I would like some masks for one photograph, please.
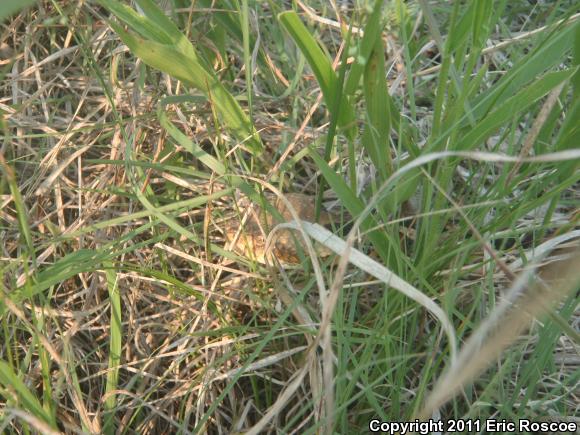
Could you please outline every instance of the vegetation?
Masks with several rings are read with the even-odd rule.
[[[370,421],[405,422],[432,419],[567,421],[577,413],[580,263],[579,215],[580,19],[577,2],[532,0],[415,1],[391,0],[313,1],[187,0],[2,1],[0,52],[0,240],[0,433],[367,433]],[[287,224],[338,255],[318,258],[307,241],[299,251],[303,263],[296,269],[261,264],[237,254],[223,236],[227,223],[246,214],[235,199],[243,195],[264,206],[266,193],[302,192],[311,195],[317,217],[331,202],[336,219],[331,231],[302,221]],[[486,434],[485,425],[466,430]]]

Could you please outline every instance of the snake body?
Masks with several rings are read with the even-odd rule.
[[[280,213],[282,220],[277,219],[270,213],[258,204],[251,203],[246,197],[236,202],[241,216],[230,221],[226,227],[225,233],[226,239],[237,253],[262,264],[266,264],[266,240],[269,233],[278,223],[293,221],[292,214],[285,205],[283,200],[271,194],[266,194],[264,198]],[[295,265],[301,262],[298,252],[297,243],[301,244],[302,240],[300,235],[287,229],[283,229],[277,232],[272,244],[272,254],[284,265]],[[289,193],[284,196],[291,204],[302,221],[315,222],[315,197],[299,193]],[[332,214],[322,209],[318,223],[322,225],[328,225],[332,220]],[[319,245],[316,250],[320,256],[327,256],[331,252]],[[243,218],[246,213],[247,217]]]

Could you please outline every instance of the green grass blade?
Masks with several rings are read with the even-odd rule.
[[[210,67],[202,58],[198,56],[192,44],[167,15],[151,0],[135,0],[145,15],[150,27],[162,30],[169,39],[169,43],[176,46],[185,55],[193,57],[209,71]],[[146,38],[151,38],[151,34],[145,33],[141,35]],[[158,42],[163,43],[160,39]]]
[[[36,3],[36,0],[3,0],[0,4],[0,21],[21,9]]]
[[[476,6],[475,2],[469,3],[467,11],[458,19],[453,14],[449,30],[450,32],[445,42],[445,55],[451,55],[463,45],[466,41],[472,28]],[[459,4],[454,4],[454,14],[456,14],[459,7]]]
[[[360,43],[355,61],[350,70],[344,91],[346,95],[352,95],[358,89],[361,76],[362,76],[368,61],[376,45],[377,38],[380,38],[383,27],[381,20],[381,16],[383,0],[376,0],[373,10],[364,29],[364,34]]]
[[[561,150],[572,149],[580,143],[580,111],[580,26],[578,23],[575,28],[573,63],[578,69],[571,79],[572,89],[572,105],[567,112],[566,117],[564,121],[555,143],[555,150]],[[567,162],[561,169],[560,180],[565,180],[574,170],[578,166],[576,162]]]
[[[579,25],[575,25],[563,26],[557,30],[553,30],[554,34],[546,39],[538,48],[526,56],[505,74],[498,83],[475,99],[472,103],[474,117],[478,119],[485,115],[490,109],[501,104],[510,97],[517,91],[551,67],[561,62],[567,52],[571,49],[574,42],[574,34]]]
[[[279,14],[278,18],[288,32],[292,37],[299,48],[306,58],[315,75],[327,102],[327,104],[333,101],[332,93],[336,86],[337,77],[335,72],[332,67],[331,62],[294,11],[288,11]]]
[[[37,273],[37,282],[30,286],[26,286],[26,284],[18,289],[19,294],[15,298],[16,302],[32,297],[55,285],[59,284],[76,275],[83,272],[94,271],[107,255],[101,252],[97,252],[89,249],[80,249],[64,256],[51,265]]]
[[[119,367],[121,361],[122,341],[122,326],[121,303],[119,288],[117,282],[117,276],[115,271],[111,262],[107,261],[104,264],[111,309],[109,345],[109,355],[105,394],[107,398],[105,402],[105,409],[110,412],[105,421],[104,428],[104,433],[114,433],[114,412],[116,405],[116,397],[112,392],[118,389]]]
[[[148,16],[144,18],[131,9],[121,5],[112,0],[99,0],[106,6],[120,19],[144,37],[142,38],[125,31],[122,27],[112,22],[109,23],[122,40],[136,56],[140,58],[148,65],[166,73],[179,80],[202,91],[214,106],[227,127],[231,130],[237,140],[244,143],[255,155],[263,150],[263,146],[258,134],[252,125],[249,119],[231,93],[225,88],[212,71],[206,69],[205,63],[196,53],[193,47],[164,14],[148,1],[140,0],[146,9]],[[159,29],[162,25],[166,26],[164,30]]]
[[[338,78],[329,59],[312,36],[297,14],[293,11],[287,11],[278,15],[279,20],[291,36],[305,57],[316,77],[323,94],[327,107],[331,108],[339,92],[339,87]],[[345,96],[341,101],[339,114],[337,118],[338,126],[347,129],[347,135],[352,136],[356,133],[353,124],[355,120],[355,113],[353,107]]]
[[[316,150],[311,150],[309,154],[313,159],[324,177],[326,181],[353,217],[356,218],[365,208],[365,204],[356,195],[339,175],[337,175],[334,171],[318,153]],[[377,231],[372,231],[368,236],[376,250],[380,254],[384,261],[387,261],[388,255],[388,248],[389,244],[388,240]],[[367,217],[361,226],[364,230],[368,230],[377,226],[376,221],[371,217]]]
[[[337,175],[334,171],[318,153],[316,150],[311,150],[309,154],[313,159],[324,177],[330,186],[351,214],[352,216],[356,216],[361,213],[364,208],[364,204],[355,194],[341,177]]]
[[[351,29],[349,29],[342,57],[342,61],[339,70],[339,74],[337,82],[335,86],[335,93],[332,101],[328,106],[330,114],[330,123],[329,123],[324,152],[324,157],[325,161],[329,161],[331,157],[333,146],[335,142],[339,113],[340,115],[340,104],[343,97],[343,90],[346,68],[346,60],[351,36]],[[357,192],[356,183],[356,167],[355,162],[353,136],[350,136],[348,143],[348,156],[349,166],[348,170],[352,192]],[[321,178],[319,184],[319,195],[317,196],[315,208],[316,212],[315,216],[318,218],[320,215],[322,200],[322,193],[326,187],[324,182],[325,178]]]
[[[197,144],[178,129],[169,119],[164,111],[160,110],[158,112],[158,117],[161,125],[169,134],[173,138],[190,153],[197,159],[217,174],[220,175],[225,175],[226,171],[225,165],[213,156],[206,152]]]
[[[24,240],[30,257],[34,266],[36,263],[36,257],[32,235],[29,224],[27,220],[29,215],[26,210],[26,206],[17,183],[15,172],[4,158],[3,154],[0,154],[0,166],[5,175],[6,180],[7,180],[17,214],[18,223],[21,234]]]
[[[237,4],[240,11],[240,27],[242,28],[243,40],[243,53],[246,82],[246,91],[248,102],[250,116],[250,120],[252,118],[253,96],[253,66],[251,57],[250,44],[249,8],[248,0],[242,0],[242,5]]]
[[[34,416],[41,419],[54,428],[56,428],[55,423],[51,420],[50,416],[33,393],[28,388],[20,378],[14,371],[10,365],[3,360],[0,360],[0,384],[11,391],[14,395],[18,403],[19,403]]]
[[[498,128],[514,116],[523,111],[533,104],[561,83],[568,79],[576,72],[577,68],[574,68],[566,70],[547,74],[500,105],[499,108],[492,112],[481,122],[464,136],[460,141],[458,149],[467,150],[472,149],[488,137]]]
[[[367,118],[362,138],[362,142],[381,176],[382,181],[386,180],[393,170],[390,155],[390,131],[391,127],[390,98],[388,91],[385,73],[385,64],[383,44],[380,35],[377,35],[374,48],[365,69],[363,87],[366,105]]]
[[[138,33],[144,38],[152,39],[157,42],[164,44],[174,44],[177,42],[171,34],[166,31],[164,26],[159,26],[154,22],[138,13],[130,7],[115,0],[99,0],[99,2],[115,15],[119,19],[124,22],[133,30]]]

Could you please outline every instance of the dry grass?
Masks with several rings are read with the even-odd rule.
[[[445,365],[447,349],[455,349],[455,332],[464,341],[513,281],[477,242],[468,262],[417,279],[411,260],[401,260],[401,270],[410,270],[395,285],[365,241],[366,232],[356,233],[336,250],[349,252],[371,268],[363,270],[336,257],[314,260],[298,272],[265,267],[225,249],[224,223],[240,214],[226,177],[217,176],[167,135],[156,114],[162,97],[183,93],[179,83],[137,61],[103,20],[105,11],[87,2],[45,2],[6,21],[0,34],[0,110],[3,116],[2,173],[0,204],[1,277],[0,312],[2,323],[0,358],[17,368],[25,385],[56,418],[59,430],[70,433],[110,431],[107,398],[115,397],[114,427],[117,433],[231,433],[249,431],[302,433],[329,430],[334,417],[351,406],[353,414],[336,424],[364,431],[363,422],[375,415],[375,407],[357,408],[356,400],[374,400],[378,406],[411,417]],[[279,102],[259,101],[254,109],[256,126],[268,151],[250,168],[239,156],[247,156],[215,121],[210,103],[196,101],[162,106],[171,122],[226,166],[228,174],[260,177],[285,191],[315,194],[318,169],[311,159],[294,158],[308,143],[317,145],[328,126],[320,112],[314,81],[299,95],[302,125],[291,125],[292,97]],[[540,376],[538,394],[526,405],[558,420],[558,409],[577,409],[579,400],[569,385],[578,375],[578,343],[551,324],[553,370]],[[569,186],[544,232],[546,214],[534,215],[536,209],[512,225],[515,230],[533,228],[542,238],[521,245],[490,247],[500,264],[512,265],[512,272],[520,272],[523,247],[531,248],[577,228],[578,184]],[[49,434],[49,426],[22,404],[5,384],[0,384],[0,432],[25,433],[25,427]],[[518,351],[506,362],[505,377],[488,375],[499,390],[519,387],[519,368],[532,353],[531,346],[548,339],[536,326],[518,340]],[[378,359],[406,372],[386,376],[379,386],[359,374],[377,363],[364,343],[368,327],[389,350]],[[111,291],[120,294],[122,346],[115,389],[107,393],[107,376],[112,372],[109,347],[114,323]],[[402,225],[396,233],[402,249],[414,243],[416,220],[441,212],[416,210],[408,203],[410,215],[393,215],[379,226]],[[458,416],[499,415],[499,406],[481,412],[480,395],[490,402],[495,397],[481,381]],[[401,298],[384,305],[385,281],[398,290],[403,287],[435,316],[427,316],[417,305]],[[552,245],[544,262],[559,262],[578,240],[576,232]],[[396,63],[391,75],[394,91],[402,93],[405,86],[400,46],[392,39]],[[564,305],[571,315],[570,330],[577,331],[580,317],[571,298]],[[385,330],[372,330],[376,320],[392,310],[399,314],[384,320]],[[243,74],[233,64],[232,88],[243,86]],[[333,390],[338,377],[343,386],[354,378],[350,393]],[[483,201],[450,206],[448,212],[487,204]],[[542,117],[555,105],[560,88],[548,98]],[[337,38],[334,19],[324,18],[329,26],[327,38]],[[460,275],[454,288],[445,288],[445,276]],[[428,416],[444,404],[438,397],[430,405]],[[18,187],[21,205],[8,186],[12,179]],[[456,220],[448,224],[449,235],[463,218],[459,212]],[[539,131],[527,135],[525,155]],[[504,343],[487,361],[494,361],[509,343]],[[435,73],[427,64],[417,77]],[[279,143],[289,143],[285,153],[276,149]],[[413,402],[415,408],[400,410],[403,404]],[[452,406],[441,410],[453,416]]]

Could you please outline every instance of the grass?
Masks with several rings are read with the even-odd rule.
[[[578,382],[579,194],[580,26],[577,6],[572,1],[418,1],[288,2],[150,0],[77,2],[50,0],[19,10],[20,2],[3,3],[0,39],[0,202],[0,321],[0,433],[367,433],[370,421],[408,422],[420,419],[578,422]],[[331,231],[305,221],[286,224],[337,254],[319,258],[306,242],[298,270],[263,265],[237,254],[223,239],[226,222],[241,217],[234,198],[243,194],[264,207],[264,191],[309,193],[317,216],[332,198],[339,217]],[[469,432],[486,433],[484,425]]]

